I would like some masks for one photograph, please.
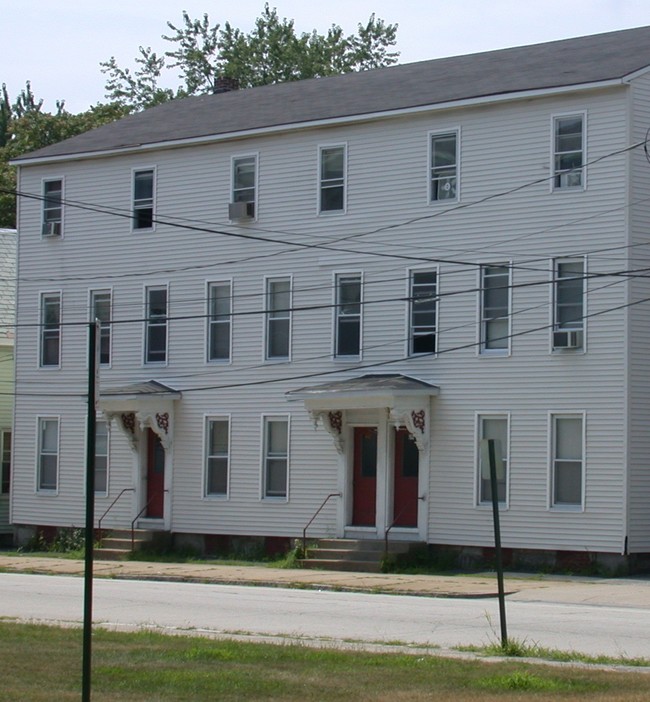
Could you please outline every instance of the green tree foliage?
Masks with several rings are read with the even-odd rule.
[[[280,19],[275,9],[266,4],[252,31],[245,33],[228,23],[211,25],[207,13],[200,19],[192,19],[186,11],[182,12],[183,22],[179,27],[167,21],[171,34],[161,37],[175,46],[160,58],[148,48],[140,48],[140,56],[136,58],[137,68],[133,73],[118,66],[114,57],[101,64],[103,72],[107,74],[106,95],[108,99],[135,110],[145,108],[171,98],[213,92],[220,78],[236,79],[242,88],[326,76],[387,66],[396,63],[399,53],[390,50],[396,43],[397,24],[387,24],[372,14],[365,25],[359,23],[357,33],[345,37],[340,26],[332,25],[324,35],[314,30],[310,33],[297,33],[292,20]],[[165,67],[177,70],[183,85],[174,90],[160,88],[158,84]]]

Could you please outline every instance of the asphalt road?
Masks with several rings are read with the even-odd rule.
[[[367,642],[399,642],[448,648],[461,644],[483,644],[500,639],[498,604],[495,599],[451,599],[221,585],[123,580],[96,580],[94,586],[94,622],[119,627],[150,627],[194,633],[239,634]],[[620,607],[522,601],[509,601],[507,605],[508,631],[510,637],[552,648],[577,651],[589,654],[650,658],[650,609],[641,607]],[[75,577],[0,573],[0,617],[55,622],[81,622],[83,609],[83,580]]]

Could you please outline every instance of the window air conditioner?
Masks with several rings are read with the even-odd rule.
[[[569,349],[582,347],[582,330],[556,330],[553,334],[553,348],[564,348]]]
[[[42,237],[61,237],[61,221],[51,221],[43,223]]]
[[[229,219],[235,221],[253,219],[255,215],[255,202],[234,202],[229,204]]]

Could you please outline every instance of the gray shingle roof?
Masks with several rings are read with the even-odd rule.
[[[221,135],[237,132],[405,109],[530,90],[541,90],[620,79],[650,65],[650,26],[534,45],[401,65],[370,71],[268,86],[214,95],[206,95],[173,101],[31,153],[16,160],[26,164],[31,159],[107,151],[163,142]]]

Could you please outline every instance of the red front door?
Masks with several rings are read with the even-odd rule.
[[[146,516],[153,518],[162,518],[164,515],[164,479],[165,451],[157,434],[150,429],[147,429],[147,503]]]
[[[406,429],[395,430],[394,479],[394,493],[393,516],[396,526],[411,527],[417,527],[418,494],[419,451],[413,438]]]
[[[353,494],[353,507],[352,524],[356,526],[376,526],[376,491],[377,459],[377,429],[370,427],[354,427]]]

